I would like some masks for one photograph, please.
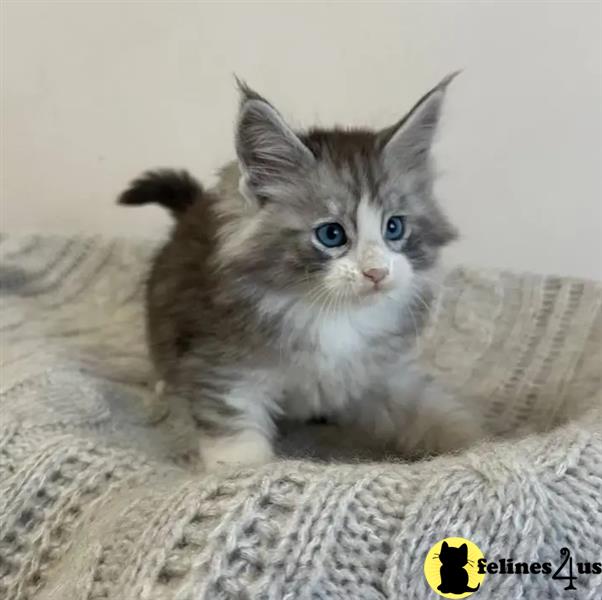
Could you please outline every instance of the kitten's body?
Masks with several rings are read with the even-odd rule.
[[[275,419],[326,416],[361,428],[407,452],[457,449],[479,436],[480,428],[456,405],[413,368],[410,350],[430,298],[428,282],[440,248],[455,235],[433,200],[429,165],[415,153],[406,154],[408,132],[398,148],[388,149],[404,122],[381,134],[362,131],[316,131],[296,137],[267,102],[246,88],[236,140],[240,162],[226,168],[216,189],[208,193],[181,174],[159,173],[139,180],[121,199],[128,204],[156,202],[169,206],[177,220],[173,235],[156,259],[148,285],[148,329],[151,353],[160,378],[175,392],[189,397],[202,432],[201,454],[209,469],[223,463],[255,463],[270,459]],[[411,216],[412,231],[403,242],[385,244],[380,240],[383,215],[400,211]],[[349,237],[344,248],[322,247],[311,234],[326,216],[344,224]],[[386,263],[384,282],[373,280],[371,273]],[[404,178],[395,168],[396,152],[405,165]],[[413,146],[426,156],[428,147],[419,138]]]

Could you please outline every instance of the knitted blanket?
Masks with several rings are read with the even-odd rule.
[[[600,379],[602,360],[602,285],[577,280],[455,268],[445,277],[429,326],[418,341],[418,354],[426,369],[485,415],[492,438],[465,453],[412,463],[376,454],[332,426],[316,425],[286,430],[279,460],[263,467],[206,475],[196,466],[196,436],[185,405],[155,402],[149,388],[150,372],[144,345],[142,293],[151,245],[89,238],[6,237],[1,240],[0,559],[0,598],[63,600],[321,599],[362,600],[436,598],[423,573],[426,554],[437,541],[456,536],[475,542],[489,562],[509,559],[561,566],[560,549],[570,550],[576,592],[563,591],[569,582],[544,574],[487,574],[476,597],[496,599],[601,598],[602,575],[578,573],[577,564],[602,560],[602,399]]]

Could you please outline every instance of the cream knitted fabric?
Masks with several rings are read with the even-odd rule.
[[[142,290],[150,249],[147,245],[97,239],[9,236],[0,243],[2,300],[0,435],[0,598],[61,600],[324,599],[359,600],[436,598],[425,582],[422,569],[426,553],[435,542],[451,535],[475,541],[488,558],[559,563],[559,548],[568,546],[577,560],[600,561],[602,543],[601,286],[590,282],[459,269],[447,276],[431,323],[420,341],[420,357],[427,369],[485,413],[492,433],[504,435],[465,453],[412,464],[385,459],[361,460],[354,441],[333,445],[341,435],[326,426],[290,431],[281,450],[291,456],[259,469],[204,476],[191,458],[197,443],[184,405],[153,403],[143,337]],[[601,575],[580,576],[572,596],[550,577],[487,575],[477,597],[495,599],[572,597],[595,600],[601,598]],[[338,456],[341,462],[307,460],[307,454]]]

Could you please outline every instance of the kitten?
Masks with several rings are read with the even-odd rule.
[[[465,447],[482,435],[479,423],[413,366],[409,351],[431,296],[429,282],[441,248],[457,236],[434,200],[430,151],[450,75],[423,97],[402,120],[385,130],[345,129],[294,131],[268,101],[241,82],[241,101],[236,130],[237,162],[226,167],[215,190],[207,191],[185,172],[157,171],[145,174],[119,197],[122,205],[161,204],[172,212],[176,222],[171,238],[156,257],[147,288],[148,343],[158,376],[170,389],[189,398],[201,431],[200,454],[208,470],[223,464],[255,464],[271,460],[276,420],[282,417],[305,420],[321,415],[358,428],[408,454],[450,451]]]

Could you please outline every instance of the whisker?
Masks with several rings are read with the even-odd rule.
[[[407,306],[407,307],[414,326],[416,351],[419,353],[420,352],[419,331],[418,325],[413,312],[410,305]]]
[[[413,292],[413,299],[418,301],[423,305],[427,312],[430,312],[431,308],[431,307],[416,289],[414,289]]]

